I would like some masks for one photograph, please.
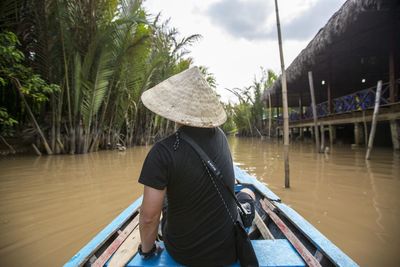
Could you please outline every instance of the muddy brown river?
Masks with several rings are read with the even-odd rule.
[[[150,147],[135,147],[124,152],[104,151],[86,155],[42,156],[23,156],[0,158],[0,266],[61,266],[118,214],[141,194],[142,186],[136,182],[145,156]],[[291,189],[284,189],[283,162],[283,146],[275,141],[262,141],[258,139],[230,138],[231,148],[235,162],[241,167],[256,176],[287,203],[303,216],[361,266],[400,266],[400,157],[390,149],[373,149],[371,162],[364,161],[365,152],[363,148],[351,149],[349,145],[331,147],[330,154],[315,154],[311,143],[291,143],[290,159]]]

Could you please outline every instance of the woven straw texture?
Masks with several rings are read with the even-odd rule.
[[[170,120],[181,124],[195,127],[208,128],[216,127],[226,122],[227,116],[215,93],[210,87],[197,67],[196,66],[171,77],[143,93],[141,97],[143,104],[149,109],[157,114]]]

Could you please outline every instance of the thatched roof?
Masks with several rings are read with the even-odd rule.
[[[393,16],[398,20],[399,8],[399,1],[395,0],[348,0],[329,20],[327,23],[316,35],[294,60],[286,70],[287,76],[289,100],[289,106],[297,106],[299,94],[303,96],[308,94],[307,72],[311,70],[319,75],[321,79],[326,79],[333,78],[327,76],[335,76],[332,80],[338,79],[337,73],[341,71],[344,72],[343,65],[350,65],[346,71],[356,71],[359,66],[355,63],[365,60],[369,60],[370,56],[385,57],[382,53],[387,53],[388,49],[388,37],[391,25],[394,21]],[[281,82],[279,78],[268,91],[264,92],[265,97],[267,93],[276,94],[280,94],[281,90]],[[341,90],[339,84],[333,90]],[[275,100],[275,105],[280,105]],[[342,57],[339,63],[338,57]],[[296,98],[294,101],[291,96]],[[378,42],[379,38],[383,38]]]

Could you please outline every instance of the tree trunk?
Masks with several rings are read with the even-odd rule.
[[[20,96],[24,103],[30,117],[38,133],[41,138],[47,153],[47,154],[51,155],[54,153],[53,152],[48,144],[48,143],[42,131],[33,114],[23,94],[20,89],[21,89],[21,85],[18,79],[14,78],[12,78],[12,80]]]

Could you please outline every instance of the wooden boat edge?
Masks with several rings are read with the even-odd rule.
[[[101,231],[80,250],[63,266],[65,267],[72,267],[79,266],[83,265],[100,246],[125,223],[138,209],[141,205],[143,196],[141,196],[136,200],[127,208],[122,212],[109,224]]]
[[[321,251],[338,266],[359,266],[353,260],[334,244],[302,216],[293,209],[285,204],[281,203],[281,199],[266,186],[258,180],[237,166],[234,166],[235,176],[240,183],[252,185],[262,194],[270,200],[278,209],[282,215],[283,215],[296,226],[299,231],[303,233],[305,237]]]

